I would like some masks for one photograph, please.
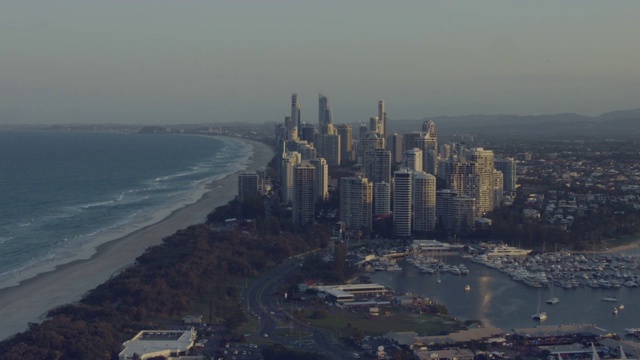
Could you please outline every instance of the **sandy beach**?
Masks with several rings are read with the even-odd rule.
[[[109,279],[112,275],[130,264],[149,247],[160,244],[163,238],[191,225],[204,222],[207,214],[217,207],[233,199],[237,192],[237,172],[224,178],[209,184],[210,191],[194,204],[185,206],[173,212],[163,220],[115,240],[98,246],[95,253],[90,259],[77,261],[59,266],[53,271],[40,274],[32,278],[22,281],[19,285],[0,289],[0,340],[26,329],[29,322],[41,322],[48,310],[57,306],[78,301],[88,291]],[[274,154],[273,150],[265,144],[253,141],[243,140],[253,146],[253,153],[246,171],[252,171],[265,167]]]

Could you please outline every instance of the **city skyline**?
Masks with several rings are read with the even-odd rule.
[[[538,115],[571,112],[590,115],[639,107],[634,93],[640,84],[640,70],[636,60],[640,55],[634,35],[640,31],[640,3],[627,1],[505,2],[496,1],[422,2],[300,2],[293,6],[287,1],[209,2],[72,2],[64,0],[45,4],[33,1],[3,3],[0,21],[2,55],[0,95],[0,123],[89,123],[168,124],[215,122],[278,122],[291,111],[280,101],[297,91],[302,107],[301,121],[317,123],[317,93],[329,95],[334,123],[364,123],[374,112],[376,100],[385,99],[390,120],[427,118],[441,115],[496,114]],[[331,9],[331,26],[323,15]]]

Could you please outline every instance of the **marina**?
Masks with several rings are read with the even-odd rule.
[[[623,286],[619,288],[610,288],[582,286],[567,288],[554,285],[553,279],[546,287],[533,287],[522,281],[516,281],[507,273],[477,262],[471,258],[454,255],[440,256],[432,256],[430,261],[426,255],[420,263],[408,256],[406,260],[398,260],[403,271],[375,272],[368,274],[372,281],[389,287],[397,293],[407,292],[427,296],[445,305],[451,315],[461,320],[478,320],[498,327],[506,331],[525,326],[534,326],[539,320],[532,320],[532,313],[545,312],[544,325],[553,325],[591,323],[629,338],[638,336],[638,332],[629,332],[624,329],[637,329],[640,324],[640,311],[629,304],[637,304],[640,294],[635,288]],[[454,264],[460,270],[460,264],[467,268],[469,275],[455,275],[446,269],[445,264]],[[550,303],[543,301],[538,310],[538,291],[542,299],[558,299]],[[612,314],[614,304],[627,304],[617,308],[617,316]],[[606,297],[616,297],[616,302],[602,301]],[[431,274],[421,269],[433,269],[435,274]]]

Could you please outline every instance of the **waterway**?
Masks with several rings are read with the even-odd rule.
[[[580,324],[589,323],[621,335],[625,334],[624,328],[640,327],[640,288],[600,289],[588,288],[566,289],[554,286],[538,289],[513,280],[499,271],[457,256],[443,257],[444,262],[451,265],[465,264],[471,272],[468,276],[440,274],[441,282],[437,283],[437,276],[420,273],[418,269],[407,263],[399,261],[403,271],[376,272],[369,274],[372,281],[392,288],[397,293],[408,292],[429,297],[445,305],[451,315],[461,320],[480,320],[486,324],[491,324],[507,331],[518,328],[534,327],[540,325]],[[548,320],[541,322],[532,320],[531,315],[537,312],[538,308],[548,314]],[[546,300],[552,297],[559,297],[560,303],[553,305],[546,304]],[[607,296],[617,297],[618,302],[608,302],[601,299]],[[624,304],[624,308],[614,315],[612,307]],[[465,285],[470,285],[470,291],[465,290]]]

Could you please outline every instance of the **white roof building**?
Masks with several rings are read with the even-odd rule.
[[[171,360],[178,357],[186,355],[187,351],[193,346],[196,339],[196,331],[192,328],[189,330],[145,330],[141,331],[134,337],[123,344],[124,348],[119,355],[119,360],[130,360],[136,358],[142,360],[158,356],[163,356]]]

